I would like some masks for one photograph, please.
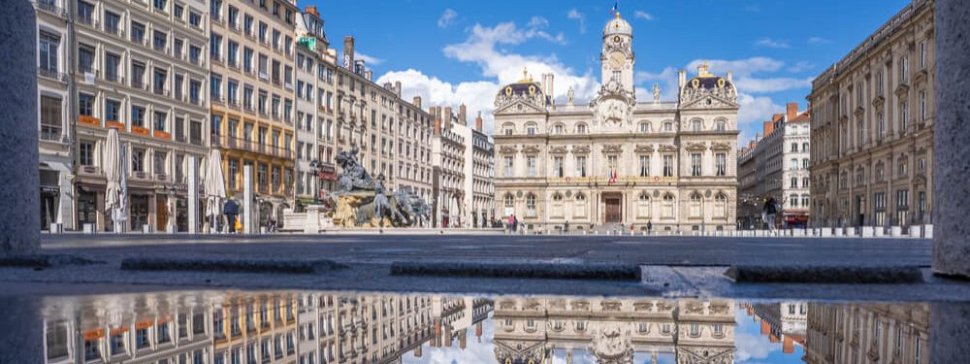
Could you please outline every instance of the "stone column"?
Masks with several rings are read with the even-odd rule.
[[[0,78],[0,109],[4,110],[0,122],[0,173],[0,200],[4,206],[0,212],[0,254],[30,253],[39,249],[40,227],[39,174],[37,66],[36,19],[32,3],[28,1],[5,1],[3,9],[0,13],[0,49],[4,49],[5,57],[3,74]]]
[[[190,234],[194,234],[198,233],[198,214],[199,194],[198,188],[199,184],[198,173],[198,162],[195,155],[189,155],[187,158],[187,165],[188,173],[187,177],[188,189],[188,231]]]
[[[255,231],[253,227],[252,214],[253,205],[252,176],[252,166],[247,164],[244,168],[243,204],[243,233],[247,234],[251,234]]]
[[[967,161],[970,157],[970,128],[965,127],[970,120],[970,88],[966,88],[966,81],[970,76],[970,57],[966,56],[970,45],[970,0],[937,0],[935,12],[936,68],[935,82],[936,102],[935,139],[934,190],[935,206],[933,210],[936,233],[933,248],[933,271],[939,274],[970,278],[970,216],[966,212],[966,207],[970,201],[970,188],[967,184],[958,182],[970,179],[970,170],[967,166]]]

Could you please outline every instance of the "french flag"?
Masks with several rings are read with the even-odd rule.
[[[610,11],[611,16],[612,15],[616,15],[618,12],[618,1],[616,1],[615,0],[614,5]]]
[[[615,167],[612,167],[610,171],[609,172],[609,176],[608,185],[616,184],[617,174]]]

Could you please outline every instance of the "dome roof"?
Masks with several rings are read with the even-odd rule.
[[[618,11],[615,18],[610,20],[606,25],[603,30],[604,36],[615,35],[625,35],[632,36],[632,26],[625,20],[621,18]]]
[[[709,66],[705,63],[698,67],[698,75],[688,81],[686,86],[698,89],[709,89],[721,88],[727,86],[734,87],[733,82],[727,78],[721,77],[713,74],[709,72]]]
[[[498,95],[510,96],[515,95],[527,95],[532,96],[536,94],[542,94],[541,86],[537,82],[528,81],[524,82],[520,81],[520,82],[513,83],[506,85],[499,90]]]

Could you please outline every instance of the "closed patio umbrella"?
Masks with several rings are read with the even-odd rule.
[[[206,215],[211,217],[211,225],[214,230],[217,226],[216,222],[221,214],[223,200],[226,198],[225,179],[221,167],[221,153],[219,149],[213,149],[210,153],[207,163],[203,186],[206,197]]]
[[[107,213],[109,213],[113,222],[113,231],[117,233],[122,232],[123,222],[128,219],[124,210],[127,206],[126,196],[127,192],[127,180],[125,171],[126,165],[125,160],[126,156],[122,147],[117,129],[111,128],[108,132],[102,156],[102,164],[106,181],[105,208]]]

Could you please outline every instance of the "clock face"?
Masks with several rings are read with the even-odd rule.
[[[609,62],[610,66],[614,69],[620,69],[626,61],[626,56],[621,52],[612,52],[609,57]]]

